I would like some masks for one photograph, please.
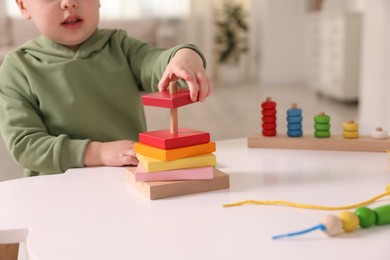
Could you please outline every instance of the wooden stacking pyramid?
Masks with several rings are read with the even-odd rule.
[[[178,107],[192,103],[189,91],[181,89],[176,91],[176,82],[171,84],[170,91],[166,90],[161,92],[144,95],[142,99],[143,104],[153,106],[168,108],[170,109],[170,129],[140,133],[139,138],[139,142],[134,144],[134,151],[136,152],[139,163],[138,167],[129,168],[129,181],[140,191],[146,196],[151,199],[157,199],[229,188],[229,176],[215,168],[216,164],[216,158],[213,153],[216,149],[216,142],[210,142],[210,133],[184,128],[178,128]]]

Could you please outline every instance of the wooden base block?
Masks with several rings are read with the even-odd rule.
[[[216,165],[216,156],[213,154],[208,154],[196,156],[194,157],[184,158],[172,161],[163,161],[142,155],[143,154],[136,154],[137,158],[139,161],[148,172],[153,172],[173,170],[191,168],[214,166]]]
[[[145,132],[139,134],[139,141],[144,144],[145,144],[162,149],[171,149],[189,146],[206,143],[210,143],[210,134],[206,132],[199,131],[186,128],[179,128],[178,133],[176,134],[171,134],[170,129]]]
[[[143,105],[147,106],[151,106],[167,108],[176,108],[187,105],[193,103],[195,103],[191,100],[190,95],[190,91],[187,89],[177,89],[177,93],[172,94],[167,90],[162,91],[144,95],[142,97],[142,101]]]
[[[158,148],[141,143],[134,143],[134,151],[137,153],[160,160],[165,161],[170,161],[206,154],[212,153],[216,151],[216,146],[215,142],[213,142],[202,144],[184,147],[173,149],[169,149],[167,150]]]
[[[224,189],[228,189],[230,186],[229,176],[225,173],[214,168],[214,178],[209,180],[192,180],[176,181],[154,182],[137,182],[135,179],[135,167],[131,167],[128,171],[128,175],[129,181],[134,187],[148,198],[152,200],[179,196],[199,193],[220,190]]]
[[[248,137],[248,147],[253,148],[268,148],[291,149],[323,150],[344,151],[378,152],[386,152],[386,150],[390,149],[390,139],[378,140],[373,139],[369,136],[361,136],[356,139],[346,139],[341,136],[332,136],[328,138],[316,138],[312,136],[305,135],[301,137],[288,137],[285,135],[278,135],[274,137],[264,137],[259,133]]]

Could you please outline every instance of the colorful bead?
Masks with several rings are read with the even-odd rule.
[[[386,205],[373,209],[373,210],[376,214],[376,225],[381,225],[390,224],[390,205]]]
[[[355,214],[357,215],[359,219],[359,223],[360,227],[364,228],[368,228],[374,225],[376,221],[376,213],[372,210],[370,208],[364,207],[360,207],[355,210]]]
[[[276,116],[277,112],[276,108],[277,104],[269,97],[261,104],[262,112],[261,110],[262,116],[262,132],[263,136],[276,136],[277,132],[276,130],[277,126],[276,121]]]
[[[331,135],[330,131],[315,131],[315,134],[314,134],[316,138],[327,138],[331,136]]]
[[[347,211],[344,211],[339,214],[339,218],[340,218],[343,224],[343,230],[346,232],[351,232],[357,229],[359,225],[359,220],[358,216],[357,216],[351,212]]]
[[[330,116],[327,115],[323,112],[320,113],[314,117],[314,122],[317,124],[329,124],[330,122]]]
[[[326,228],[325,233],[330,236],[335,236],[341,233],[342,232],[343,224],[340,218],[337,217],[333,215],[329,215],[325,216],[322,222],[323,224]]]

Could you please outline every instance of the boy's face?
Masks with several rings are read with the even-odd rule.
[[[91,36],[96,29],[99,21],[99,16],[100,0],[16,0],[24,18],[33,20],[37,27],[43,35],[58,43],[66,46],[72,49],[76,50],[82,42]]]

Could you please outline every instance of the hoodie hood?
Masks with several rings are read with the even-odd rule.
[[[85,59],[90,57],[102,50],[109,41],[112,36],[117,30],[96,30],[86,41],[81,44],[77,51],[74,51],[67,47],[63,45],[57,43],[42,35],[40,37],[28,41],[19,48],[19,49],[28,54],[34,57],[42,62],[50,64],[53,63],[57,63],[67,61],[70,59]]]

